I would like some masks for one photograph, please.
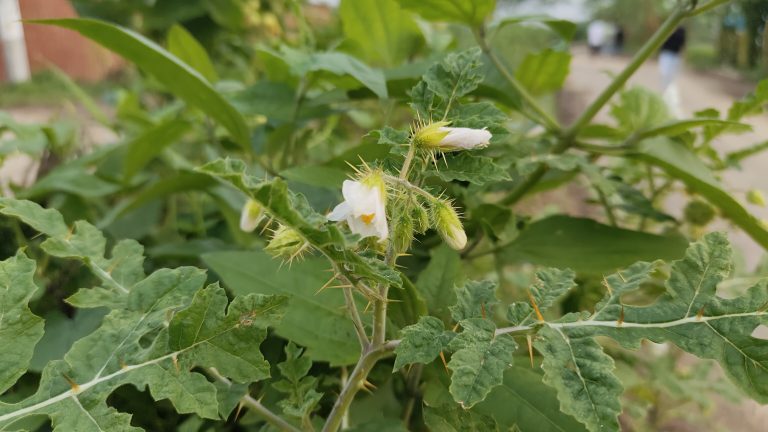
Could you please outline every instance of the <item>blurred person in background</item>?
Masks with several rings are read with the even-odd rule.
[[[676,80],[681,68],[682,59],[681,54],[686,42],[686,32],[684,27],[678,27],[662,45],[658,61],[661,78],[661,88],[662,94],[669,107],[671,112],[677,117],[681,117],[683,113],[681,107],[679,91],[676,84]]]
[[[587,26],[587,41],[591,55],[598,55],[602,50],[606,34],[606,23],[600,20],[594,20]]]

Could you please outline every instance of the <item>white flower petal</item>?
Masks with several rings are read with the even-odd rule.
[[[440,146],[458,149],[472,149],[487,146],[492,136],[490,132],[485,129],[477,129],[457,127],[458,128],[448,127],[441,127],[440,130],[449,132],[441,141]]]
[[[376,227],[376,224],[372,223],[366,223],[360,218],[348,218],[347,221],[351,231],[356,234],[359,234],[362,238],[374,236],[379,237],[379,232]]]
[[[334,221],[340,221],[346,219],[352,212],[350,205],[346,201],[337,205],[330,214],[327,215],[327,219]]]

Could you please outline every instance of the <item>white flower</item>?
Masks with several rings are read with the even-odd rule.
[[[476,129],[460,127],[440,127],[439,131],[448,133],[440,140],[439,148],[450,150],[467,150],[484,147],[488,145],[491,138],[492,134],[484,128],[482,129]]]
[[[264,211],[262,206],[256,201],[252,199],[248,199],[242,209],[240,221],[240,229],[245,232],[253,232],[264,216]]]
[[[338,205],[334,209],[327,217],[330,221],[346,221],[351,231],[364,237],[377,236],[381,241],[388,237],[388,228],[385,211],[384,183],[371,185],[359,181],[345,180],[342,187],[342,193],[345,201]]]

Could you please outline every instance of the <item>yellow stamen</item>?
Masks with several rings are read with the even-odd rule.
[[[370,214],[365,214],[361,215],[361,218],[363,222],[367,225],[370,225],[375,215],[376,214],[372,213]]]

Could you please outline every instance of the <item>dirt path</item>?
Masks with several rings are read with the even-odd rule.
[[[752,90],[752,86],[732,77],[698,73],[689,69],[684,69],[677,82],[681,100],[681,107],[685,117],[690,117],[692,113],[707,108],[715,108],[724,113],[734,100],[741,97]],[[582,107],[596,96],[627,63],[628,58],[607,56],[593,57],[589,56],[586,51],[576,48],[571,66],[571,71],[566,84],[566,96],[562,102],[569,103],[568,98],[574,98],[570,102]],[[726,189],[734,194],[751,211],[759,218],[768,220],[768,209],[748,204],[744,198],[746,192],[750,189],[757,188],[768,194],[768,176],[765,171],[768,167],[768,151],[743,162],[741,171],[733,169],[723,174],[722,181]],[[753,126],[754,131],[746,134],[725,136],[715,141],[715,147],[722,151],[731,151],[759,142],[768,140],[768,115],[764,114],[746,119]],[[748,236],[736,228],[731,228],[724,222],[716,229],[727,229],[730,238],[735,247],[743,253],[746,263],[751,267],[757,263],[765,251]],[[644,64],[630,81],[629,85],[639,85],[658,91],[660,87],[660,79],[656,60]],[[680,196],[673,196],[667,204],[673,212],[682,210],[684,203]],[[598,116],[598,121],[610,121],[605,108]]]
[[[565,110],[571,116],[578,115],[576,111],[584,108],[610,81],[627,64],[628,58],[606,56],[592,57],[585,51],[577,48],[574,52],[571,69],[563,95],[558,101],[574,108]],[[716,108],[722,112],[726,111],[733,101],[752,90],[752,86],[732,77],[703,74],[685,68],[677,82],[681,99],[681,107],[685,117],[691,116],[693,112],[707,108]],[[753,188],[761,189],[768,195],[768,151],[743,162],[741,170],[731,170],[723,174],[722,181],[727,191],[733,192],[742,203],[759,218],[768,220],[768,209],[748,204],[743,197],[746,191]],[[764,432],[768,423],[768,407],[748,400],[738,406],[725,403],[718,405],[715,417],[719,426],[729,430],[744,432]],[[747,122],[753,126],[754,131],[746,134],[724,136],[716,141],[715,146],[719,151],[731,151],[768,139],[768,114],[749,118]],[[735,248],[743,252],[747,265],[752,266],[756,264],[765,251],[748,236],[738,229],[723,222],[716,229],[726,229]],[[655,60],[644,64],[630,81],[629,85],[639,85],[658,91],[660,87],[660,78]],[[681,195],[672,195],[664,205],[674,213],[680,212],[685,204],[685,198]],[[598,113],[598,121],[611,122],[606,109]],[[669,431],[681,431],[688,430],[685,425],[670,425]],[[761,328],[754,336],[768,339],[767,328]]]

